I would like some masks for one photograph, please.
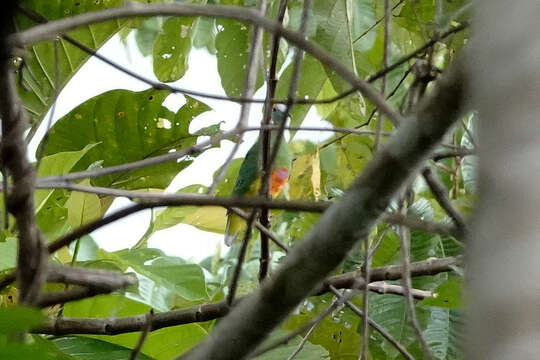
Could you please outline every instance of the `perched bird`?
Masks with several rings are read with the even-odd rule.
[[[232,193],[233,196],[256,196],[259,192],[261,181],[261,175],[260,171],[262,162],[260,137],[248,152],[241,165]],[[271,196],[274,197],[278,195],[288,180],[291,161],[286,142],[282,137],[270,176],[270,181],[269,188]],[[227,214],[227,220],[225,232],[225,244],[230,246],[233,242],[242,233],[245,228],[245,220],[229,211]],[[272,121],[273,125],[278,125],[286,120],[285,109],[279,105],[273,108]],[[272,131],[270,137],[270,149],[274,148],[277,135],[275,131]]]

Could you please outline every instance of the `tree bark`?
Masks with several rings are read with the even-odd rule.
[[[540,352],[540,284],[538,280],[540,245],[540,192],[538,188],[540,181],[540,36],[540,5],[537,0],[520,1],[519,4],[503,0],[481,1],[476,18],[476,36],[471,43],[472,50],[471,69],[474,99],[479,109],[480,121],[479,132],[480,136],[479,195],[478,210],[470,241],[471,249],[468,259],[469,297],[472,301],[469,313],[466,359],[538,359]]]

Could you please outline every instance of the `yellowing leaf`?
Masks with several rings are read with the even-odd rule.
[[[315,199],[319,197],[321,193],[321,180],[320,161],[318,152],[314,154],[305,154],[301,155],[294,161],[289,182],[290,187],[289,192],[291,199]]]
[[[312,170],[311,181],[313,188],[313,192],[315,199],[318,199],[321,194],[321,179],[320,162],[319,153],[318,150],[312,158]]]

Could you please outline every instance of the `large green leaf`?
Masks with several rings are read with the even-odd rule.
[[[411,326],[407,317],[407,312],[403,297],[391,295],[384,295],[370,294],[369,307],[369,314],[372,320],[376,322],[386,330],[401,344],[407,347],[417,342],[416,335]],[[397,350],[387,342],[376,332],[371,332],[375,343],[379,343],[382,348],[390,359],[395,358],[398,354]],[[430,312],[417,306],[417,316],[420,322],[421,327],[424,328],[430,315]]]
[[[14,268],[16,264],[17,248],[17,237],[7,237],[5,241],[0,243],[0,271],[7,269]]]
[[[154,221],[150,225],[147,231],[138,243],[137,247],[145,247],[148,239],[156,231],[162,230],[176,225],[180,223],[185,223],[196,227],[204,231],[219,233],[224,233],[226,222],[226,209],[216,206],[183,206],[181,207],[169,207],[156,213]],[[215,194],[218,196],[228,196],[231,194],[238,172],[243,160],[241,157],[232,161],[223,179],[216,188]],[[203,185],[196,184],[185,187],[179,190],[179,193],[205,193],[208,189]],[[218,169],[213,176],[220,172]]]
[[[156,286],[163,288],[178,296],[191,301],[208,300],[205,277],[202,268],[196,264],[190,264],[179,258],[166,256],[160,251],[156,249],[135,249],[133,250],[124,250],[113,253],[100,252],[100,258],[111,260],[118,264],[123,270],[132,269],[137,273],[142,275],[154,282]]]
[[[64,315],[70,317],[86,317],[95,318],[115,316],[120,317],[131,316],[139,314],[147,313],[151,308],[147,305],[138,302],[119,295],[99,295],[94,297],[72,302],[66,303],[64,307]]]
[[[299,98],[310,99],[317,99],[321,93],[324,85],[328,78],[323,66],[315,59],[310,55],[306,54],[302,63],[301,73],[298,85],[297,96]],[[293,64],[289,64],[284,71],[280,78],[276,91],[276,98],[287,98],[288,96],[290,82],[293,70]],[[295,105],[290,113],[291,119],[291,125],[300,126],[309,110],[311,105]]]
[[[35,191],[36,219],[42,233],[47,240],[53,240],[66,233],[73,225],[68,217],[68,209],[65,205],[70,196],[70,192],[63,190],[55,190],[41,189]],[[43,157],[40,161],[38,175],[42,177],[56,175],[61,175],[69,173],[84,156],[85,154],[99,144],[89,144],[81,150],[77,151],[66,151]],[[80,193],[73,193],[73,197],[93,198]],[[106,206],[100,206],[101,210],[106,210]],[[75,207],[69,207],[74,211]],[[72,210],[71,216],[75,215]]]
[[[163,21],[161,17],[152,17],[143,22],[142,26],[135,30],[135,37],[138,49],[143,56],[147,56],[152,55],[154,41],[160,32],[163,25]]]
[[[431,0],[418,0],[420,1],[408,2],[400,9],[399,16],[394,21],[411,32],[427,34],[438,28],[444,29],[453,21],[462,21],[471,5],[470,1],[464,0],[447,0],[441,1],[441,10],[440,15],[437,19],[437,9],[438,3]]]
[[[86,337],[72,336],[67,337],[62,337],[54,339],[53,341],[60,350],[78,359],[85,360],[123,360],[128,359],[132,351],[131,349],[96,339]],[[137,359],[146,360],[151,360],[151,358],[143,354],[139,354]]]
[[[311,39],[317,42],[344,64],[353,70],[354,58],[352,44],[352,28],[351,21],[352,1],[348,0],[327,1],[323,0],[316,0],[313,5],[313,12],[317,26],[317,30],[315,35]],[[324,67],[334,87],[339,93],[348,90],[351,86],[330,68]]]
[[[37,344],[9,343],[0,345],[0,359],[21,360],[33,359],[48,360],[65,360],[72,359],[74,358],[65,357],[60,354],[58,354],[58,350],[52,351]]]
[[[215,19],[211,18],[199,18],[196,24],[193,36],[193,46],[196,48],[206,48],[210,54],[216,54],[215,40],[216,34]]]
[[[19,331],[26,331],[40,324],[43,320],[43,314],[37,309],[19,306],[13,306],[15,307],[0,308],[0,334],[12,334]]]
[[[150,358],[168,360],[188,350],[206,337],[207,333],[202,327],[196,324],[188,324],[180,326],[165,328],[149,333],[142,349],[142,353],[148,355]],[[69,303],[65,305],[64,315],[71,317],[90,317],[95,318],[122,317],[149,313],[150,307],[122,296],[112,295],[104,295]],[[90,337],[129,348],[134,348],[140,336],[140,332],[133,332],[114,336],[96,335]]]
[[[353,359],[357,359],[360,352],[361,337],[356,331],[345,326],[341,323],[330,318],[326,318],[316,327],[309,339],[310,343],[320,346],[327,350],[331,359],[346,360]],[[312,318],[311,314],[309,315],[294,315],[287,321],[284,327],[289,330],[294,330]]]
[[[78,151],[72,151],[60,152],[52,155],[46,156],[41,159],[38,171],[38,176],[43,177],[55,175],[63,175],[69,173],[72,169],[82,158],[87,152],[93,148],[97,144],[88,144]],[[51,195],[53,194],[54,190],[35,190],[34,201],[36,214],[40,211]]]
[[[61,89],[89,57],[89,55],[61,38],[58,43],[59,67],[59,79],[55,79],[55,57],[54,43],[49,41],[35,44],[26,48],[25,57],[27,69],[23,70],[23,83],[29,90],[19,86],[19,93],[25,107],[32,117],[32,125],[40,121],[47,112],[55,97],[55,86],[58,82]],[[90,1],[55,1],[25,0],[21,2],[21,6],[36,11],[50,20],[54,20],[87,12],[122,6],[124,0]],[[96,50],[100,47],[113,35],[125,26],[130,26],[132,19],[118,19],[82,27],[68,33],[71,37]],[[16,19],[17,27],[22,30],[36,25],[36,23],[20,13]],[[156,2],[159,0],[135,0],[142,2]]]
[[[431,348],[435,358],[442,360],[454,360],[463,359],[463,349],[464,337],[463,316],[462,312],[454,310],[441,308],[431,308],[431,315],[424,334],[427,342]]]
[[[68,210],[68,221],[73,228],[76,228],[99,218],[102,212],[100,198],[94,194],[73,191],[66,203],[66,206]],[[83,184],[89,185],[89,180],[84,180]]]
[[[254,359],[261,360],[288,359],[297,349],[302,339],[298,336],[297,336],[285,344],[275,349],[257,357]],[[321,346],[312,344],[309,340],[303,346],[301,350],[293,359],[300,360],[324,359],[329,356],[328,351]],[[267,341],[267,343],[272,343],[288,334],[282,330],[278,330],[272,334],[272,336]]]
[[[210,109],[206,104],[186,96],[186,104],[175,114],[161,104],[168,95],[168,91],[149,90],[136,92],[126,90],[114,90],[97,96],[80,105],[57,122],[51,130],[45,154],[54,154],[59,152],[79,150],[90,144],[100,144],[89,151],[77,165],[77,169],[84,169],[97,164],[109,166],[140,160],[191,146],[196,143],[198,135],[189,133],[189,125],[196,116]],[[169,162],[123,173],[109,175],[94,180],[93,184],[131,189],[152,188],[165,188],[175,175],[192,162],[192,158]]]
[[[463,283],[463,279],[456,277],[452,277],[435,289],[436,297],[424,299],[422,303],[425,305],[433,306],[437,306],[441,308],[445,308],[454,309],[463,307],[462,291]]]
[[[217,53],[218,70],[221,80],[222,87],[228,96],[241,96],[244,88],[245,79],[249,57],[251,37],[250,26],[233,20],[225,19],[220,19],[216,21],[218,33],[216,36],[215,42]],[[260,71],[256,83],[256,90],[263,84],[263,75]]]
[[[178,17],[174,17],[166,20],[153,45],[153,62],[154,72],[156,76],[160,81],[169,82],[175,81],[181,78],[187,70],[188,66],[188,59],[191,47],[191,37],[197,22],[195,18]]]

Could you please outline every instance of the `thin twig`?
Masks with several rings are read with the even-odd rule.
[[[141,351],[148,334],[152,331],[152,318],[154,314],[154,313],[153,309],[151,309],[146,316],[146,322],[145,326],[142,331],[138,340],[137,344],[130,354],[130,360],[136,360],[138,356],[138,355]]]
[[[401,65],[407,62],[428,49],[438,42],[446,38],[467,28],[468,24],[464,23],[453,28],[441,34],[437,37],[427,42],[423,45],[407,55],[404,56],[398,60],[388,67],[383,69],[367,78],[368,81],[379,78],[392,71]]]
[[[285,252],[289,252],[289,248],[284,244],[266,227],[259,222],[258,221],[254,221],[254,226],[259,230],[261,234],[263,233],[271,240],[280,248]],[[248,221],[250,216],[239,208],[236,208],[232,207],[234,208],[228,208],[237,215],[241,217],[245,220]]]
[[[250,358],[255,358],[265,353],[275,349],[282,345],[286,344],[297,336],[301,334],[307,330],[318,325],[329,315],[335,310],[344,304],[342,302],[339,298],[336,298],[328,308],[324,311],[311,320],[303,324],[293,331],[272,343],[258,349],[252,354],[251,354]],[[340,299],[352,299],[356,292],[349,292],[349,293],[345,295]]]
[[[53,176],[39,178],[40,182],[72,181],[89,178],[95,178],[116,173],[129,171],[145,167],[156,165],[164,162],[171,161],[190,155],[195,155],[202,152],[223,140],[234,138],[241,132],[236,129],[216,135],[207,140],[202,141],[195,145],[181,150],[133,162],[96,169],[70,173],[65,175]],[[375,132],[368,130],[360,130],[341,128],[328,128],[310,127],[288,126],[286,130],[324,131],[333,132],[340,132],[348,134],[365,135],[373,135]],[[262,127],[247,127],[241,131],[260,131]],[[279,127],[275,125],[269,125],[268,129],[278,131]],[[383,133],[384,137],[392,135],[387,133]]]
[[[165,90],[173,93],[177,93],[217,100],[228,101],[238,103],[266,103],[268,99],[261,99],[229,96],[225,96],[187,89],[164,83],[155,81],[125,67],[105,56],[99,53],[95,50],[80,42],[67,34],[60,34],[62,38],[81,50],[120,71],[148,85],[157,90]],[[295,103],[304,105],[321,104],[328,104],[339,100],[357,91],[355,88],[327,99],[311,99],[299,98],[295,99]],[[20,11],[34,21],[41,23],[47,23],[49,20],[41,14],[27,8],[19,7]],[[273,98],[269,100],[271,104],[286,104],[287,99],[277,99]]]
[[[446,158],[453,157],[463,157],[472,155],[476,155],[476,150],[472,149],[462,148],[460,149],[451,150],[445,151],[439,151],[434,154],[432,158],[432,160],[436,162]]]
[[[234,271],[226,301],[229,306],[233,304],[235,297],[244,261],[251,236],[252,228],[254,222],[257,215],[257,211],[253,210],[247,222],[247,226],[244,235],[241,247],[237,258],[237,262]]]
[[[346,306],[359,316],[363,318],[365,317],[372,328],[378,332],[408,360],[414,360],[414,358],[397,340],[393,338],[393,336],[382,327],[374,321],[367,316],[355,305],[348,300],[344,302]],[[341,295],[337,289],[331,285],[329,287],[331,292],[339,298]]]
[[[363,312],[365,315],[362,319],[362,347],[360,359],[363,360],[367,360],[369,351],[369,324],[368,320],[369,308],[369,289],[370,275],[371,259],[369,250],[370,246],[369,236],[365,236],[363,241],[365,254],[364,261],[362,268],[365,280],[363,290]]]
[[[434,196],[437,201],[450,217],[453,221],[458,229],[462,234],[461,238],[468,232],[467,228],[467,224],[465,219],[461,213],[455,208],[448,197],[446,188],[437,177],[433,173],[429,167],[425,167],[422,172],[422,175],[429,187]]]
[[[63,175],[40,178],[41,181],[71,181],[89,178],[95,178],[116,173],[129,171],[141,168],[155,165],[169,161],[173,161],[189,155],[195,155],[200,153],[223,140],[232,138],[239,134],[238,129],[233,129],[233,130],[221,133],[190,147],[177,151],[157,156],[136,161],[128,163],[90,170],[75,172]]]
[[[266,99],[264,106],[264,112],[261,126],[267,126],[271,124],[271,117],[274,110],[270,100],[274,98],[278,79],[276,77],[279,48],[280,36],[274,33],[272,40],[271,59],[268,73]],[[269,189],[265,182],[267,174],[270,170],[269,160],[270,136],[270,132],[262,128],[259,135],[261,151],[261,164],[262,170],[261,174],[262,178],[261,185],[259,191],[259,195],[269,198]],[[269,239],[262,231],[260,239],[261,244],[259,274],[259,282],[263,281],[267,276],[270,262]],[[282,25],[287,7],[288,0],[280,0],[277,18],[277,22]],[[260,210],[259,220],[262,226],[269,229],[269,214],[268,209],[263,207]]]
[[[462,119],[462,126],[464,130],[468,137],[469,141],[474,149],[478,148],[477,147],[476,141],[471,131],[466,124],[464,119]]]
[[[354,39],[353,43],[357,42],[359,40],[367,34],[374,28],[382,22],[386,17],[386,12],[384,16],[380,18],[372,25],[356,38]],[[392,11],[394,10],[404,2],[406,0],[400,0],[397,4],[392,7]]]
[[[408,68],[404,73],[397,85],[394,88],[386,97],[387,100],[394,96],[397,91],[401,86],[411,71],[411,68]],[[367,120],[363,123],[359,125],[354,128],[355,130],[370,124],[371,121],[374,117],[377,112],[376,106],[372,111]],[[321,146],[320,149],[327,147],[336,142],[342,139],[349,134],[345,133],[345,134],[329,141]],[[380,132],[379,136],[387,136],[388,133]],[[374,134],[378,134],[378,130],[372,133]],[[367,129],[363,131],[368,131]],[[355,133],[350,133],[351,135]]]
[[[371,101],[389,118],[398,123],[401,119],[401,115],[394,111],[369,83],[357,77],[352,71],[320,46],[304,38],[296,32],[285,28],[278,23],[260,15],[259,11],[243,7],[216,5],[199,5],[184,3],[158,3],[134,6],[128,6],[85,13],[52,21],[48,23],[35,26],[27,30],[15,34],[8,39],[10,44],[20,47],[36,42],[45,40],[78,27],[103,21],[136,16],[162,16],[166,15],[185,16],[199,16],[228,18],[250,23],[261,27],[274,34],[278,34],[297,47],[310,54],[333,70]]]
[[[52,126],[54,118],[57,101],[60,91],[60,79],[59,48],[58,50],[60,40],[57,37],[54,41],[54,55],[55,71],[54,88],[53,101],[49,113],[49,115],[44,135],[41,142],[41,145],[36,155],[36,172],[38,174],[41,163],[43,156],[46,152],[47,147],[49,138],[49,132]]]
[[[253,29],[252,39],[250,47],[250,54],[247,67],[242,97],[247,98],[252,98],[254,94],[256,85],[257,77],[259,69],[259,60],[262,44],[263,30],[258,26],[254,24]],[[242,129],[247,127],[251,104],[249,101],[241,105],[239,119],[236,126],[236,130],[238,131],[238,138],[224,163],[219,170],[208,190],[208,194],[213,194],[217,186],[223,179],[242,141],[244,133]],[[260,0],[258,10],[264,18],[267,6],[267,0]]]
[[[415,306],[411,292],[412,284],[410,272],[410,253],[409,249],[410,243],[410,230],[403,226],[399,226],[402,264],[402,270],[403,270],[401,279],[404,290],[404,297],[410,322],[416,334],[426,359],[431,360],[433,359],[433,355],[422,332],[416,313]],[[404,206],[402,211],[406,211],[406,207]]]
[[[385,14],[384,19],[385,19],[384,34],[384,43],[382,63],[383,68],[388,68],[388,61],[390,57],[391,42],[390,37],[390,30],[391,22],[392,10],[390,6],[390,0],[385,0],[384,3]],[[381,134],[384,117],[381,115],[377,121],[377,134],[375,140],[374,149],[375,153],[378,149],[380,141]],[[386,90],[386,83],[387,78],[386,75],[382,76],[381,91],[384,97]],[[363,360],[367,358],[367,354],[363,352],[361,357]]]
[[[298,345],[294,352],[286,359],[288,360],[292,360],[303,348],[305,344],[309,338],[316,328],[318,324],[313,324],[313,326],[311,327]]]
[[[369,311],[369,293],[368,289],[370,280],[370,267],[371,263],[370,250],[370,242],[369,236],[364,236],[364,245],[365,257],[363,267],[365,282],[363,294],[363,312],[365,315],[362,319],[362,347],[360,359],[363,360],[367,360],[369,352],[369,325],[368,321]],[[384,27],[384,43],[382,63],[383,68],[387,68],[390,55],[391,42],[390,37],[390,31],[392,11],[390,0],[384,0],[384,7],[385,13],[384,18],[385,22]],[[382,126],[384,121],[384,116],[382,115],[377,119],[375,140],[373,152],[377,153],[381,139]],[[382,96],[386,96],[387,75],[382,76],[381,89]]]
[[[49,264],[47,268],[47,282],[61,283],[89,287],[99,287],[113,290],[136,284],[138,280],[132,275],[100,269],[85,268],[77,267],[71,267],[60,265]]]

